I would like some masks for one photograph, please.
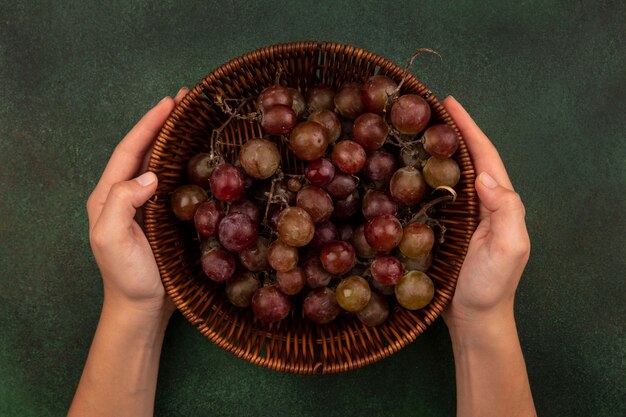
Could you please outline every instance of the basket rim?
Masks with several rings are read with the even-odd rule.
[[[268,337],[273,341],[278,338],[272,331],[281,325],[271,326],[267,329],[245,329],[246,322],[239,325],[214,304],[210,304],[215,295],[203,294],[202,298],[211,310],[207,318],[203,320],[184,300],[185,289],[181,290],[171,282],[168,270],[169,263],[161,255],[158,234],[155,224],[157,217],[155,202],[151,200],[145,205],[146,233],[157,263],[166,292],[183,316],[207,338],[225,350],[247,361],[275,370],[303,374],[342,372],[359,368],[386,358],[416,339],[442,312],[453,296],[459,271],[466,254],[469,241],[477,224],[478,214],[477,198],[473,187],[468,192],[468,215],[464,241],[458,244],[462,255],[453,265],[449,265],[454,277],[448,290],[450,294],[445,303],[432,304],[423,318],[424,326],[414,327],[397,337],[396,341],[353,360],[349,356],[335,364],[326,365],[313,354],[313,363],[287,363],[269,355],[261,356],[261,350],[235,344],[212,326],[210,322],[222,314],[221,320],[226,322],[220,328],[227,329],[231,321],[230,334],[249,332],[263,344]],[[168,145],[168,139],[196,101],[206,97],[205,90],[222,77],[242,66],[249,65],[255,60],[267,58],[296,51],[333,51],[352,56],[359,56],[375,67],[403,68],[394,62],[378,54],[351,45],[335,42],[300,41],[270,45],[247,52],[220,65],[208,74],[186,95],[169,116],[160,131],[150,156],[149,170],[156,172],[160,159],[159,151]],[[445,123],[453,127],[460,139],[458,156],[469,169],[464,170],[466,183],[474,184],[475,172],[463,136],[446,110],[430,90],[409,72],[407,79],[416,84],[431,106]],[[373,338],[372,334],[378,337],[379,329],[363,326],[356,331],[350,329],[349,335],[335,335],[335,339],[345,337],[350,350],[350,340],[356,344],[359,338]],[[325,331],[319,329],[314,333],[317,337],[314,341],[302,342],[302,350],[318,345],[326,349],[328,340],[325,336]],[[286,336],[280,336],[289,348],[291,340],[289,332]],[[343,356],[341,351],[334,356]]]

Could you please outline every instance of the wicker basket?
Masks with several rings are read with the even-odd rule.
[[[337,87],[347,81],[361,81],[376,73],[386,74],[398,82],[402,79],[403,68],[373,53],[347,45],[329,42],[297,42],[266,47],[246,54],[220,66],[196,85],[175,109],[160,132],[150,160],[149,168],[159,176],[157,195],[145,207],[146,232],[157,262],[166,291],[182,314],[208,338],[222,348],[245,360],[274,370],[305,374],[342,372],[358,368],[385,358],[411,342],[437,318],[453,296],[457,278],[471,236],[477,224],[478,204],[473,184],[475,173],[466,147],[462,139],[456,157],[462,171],[457,200],[438,209],[438,218],[446,227],[445,243],[437,247],[429,274],[435,284],[436,292],[433,301],[423,310],[409,311],[396,307],[384,323],[374,328],[365,327],[355,318],[345,317],[325,325],[315,325],[292,311],[291,316],[279,323],[267,326],[256,321],[249,309],[240,309],[231,305],[224,294],[224,287],[205,278],[199,265],[200,251],[192,226],[183,224],[174,217],[169,206],[169,197],[173,189],[185,182],[185,165],[194,154],[208,150],[213,145],[210,140],[211,131],[223,123],[227,118],[214,102],[216,95],[234,98],[252,97],[274,82],[278,69],[283,68],[282,81],[305,92],[312,84],[325,83]],[[262,136],[259,124],[243,121],[234,121],[226,126],[220,146],[227,158],[235,156],[239,146],[249,138]],[[422,95],[431,105],[434,119],[448,124],[458,131],[450,117],[431,91],[410,75],[403,85],[403,91]],[[283,170],[294,172],[301,170],[302,165],[283,148]]]

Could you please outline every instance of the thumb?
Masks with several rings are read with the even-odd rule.
[[[157,183],[157,176],[152,172],[149,171],[136,178],[128,181],[118,182],[112,186],[105,202],[98,222],[100,227],[104,228],[110,234],[120,237],[127,232],[133,223],[137,208],[141,207],[156,191]]]
[[[475,187],[482,206],[486,210],[481,215],[483,221],[488,220],[492,242],[498,249],[509,252],[528,251],[529,241],[525,223],[525,209],[520,197],[516,192],[497,183],[495,179],[486,172],[482,172],[477,178],[475,183]]]

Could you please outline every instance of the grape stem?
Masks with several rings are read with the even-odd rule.
[[[405,82],[407,77],[408,77],[410,68],[417,57],[425,53],[433,54],[439,57],[442,63],[443,61],[442,56],[436,51],[432,49],[428,48],[418,48],[409,59],[404,69],[403,73],[403,77],[397,87],[395,91],[389,96],[390,102],[395,101],[399,95],[402,87]]]

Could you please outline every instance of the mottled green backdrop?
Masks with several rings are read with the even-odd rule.
[[[348,2],[160,1],[32,1],[12,2],[0,0],[0,416],[63,416],[73,396],[97,321],[102,295],[99,275],[88,245],[85,202],[115,144],[148,108],[183,85],[192,86],[220,63],[250,50],[273,43],[298,40],[331,40],[358,45],[402,64],[416,47],[435,48],[445,61],[422,56],[412,69],[440,98],[452,93],[462,102],[496,144],[527,207],[527,220],[533,244],[532,256],[518,292],[517,319],[537,408],[541,416],[626,416],[625,258],[626,118],[625,6],[623,1],[492,1],[352,1]],[[167,332],[157,396],[157,416],[452,416],[455,408],[454,370],[448,332],[441,320],[409,346],[389,359],[348,374],[328,376],[294,376],[265,370],[235,358],[210,343],[177,315]]]

